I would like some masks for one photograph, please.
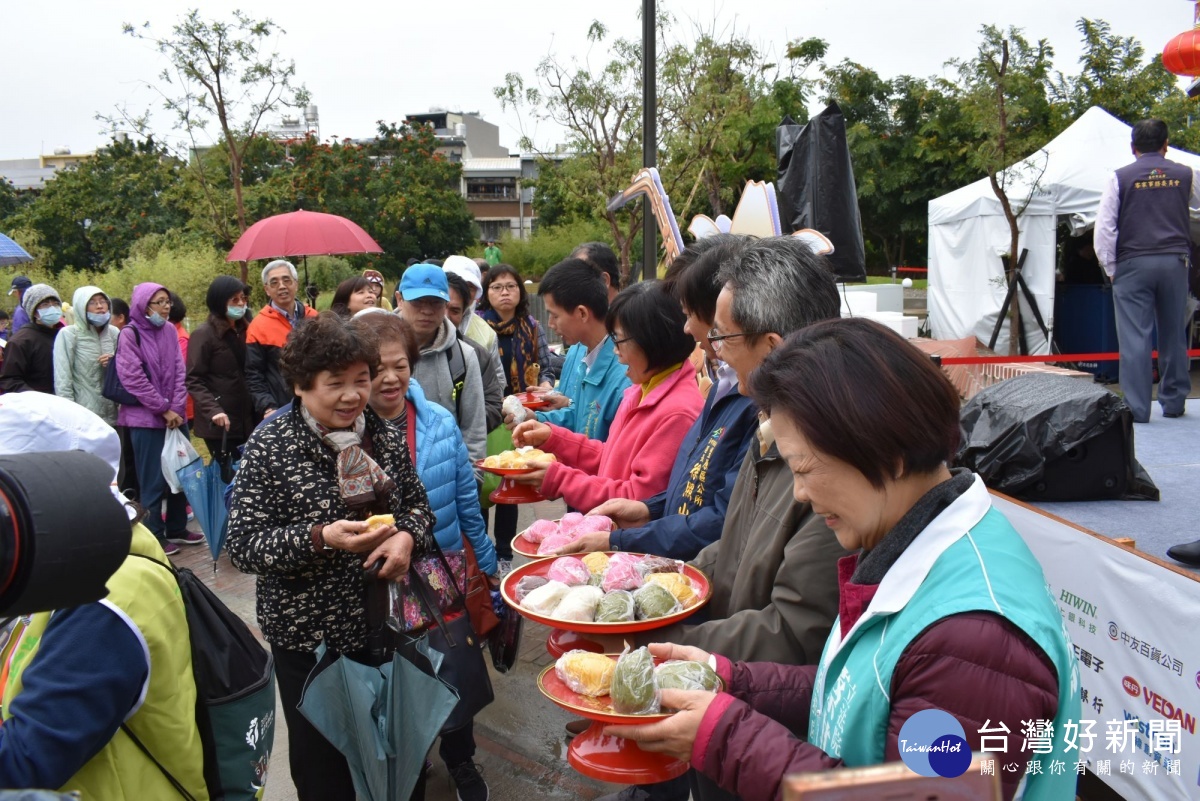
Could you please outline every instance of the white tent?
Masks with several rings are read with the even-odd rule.
[[[1103,185],[1114,170],[1133,161],[1130,126],[1094,106],[1037,153],[1006,170],[1006,191],[1014,210],[1019,213],[1020,247],[1029,251],[1022,274],[1036,300],[1043,320],[1053,329],[1057,224],[1062,218],[1076,235],[1093,226]],[[1011,237],[1001,206],[986,177],[929,202],[928,308],[932,336],[936,339],[957,339],[973,335],[985,343],[989,340],[1008,287],[999,254],[1008,252]],[[1022,322],[1031,353],[1047,354],[1050,347],[1022,302]],[[1171,147],[1168,158],[1200,169],[1200,157]],[[1001,354],[1008,351],[1008,323],[1003,324],[996,348]]]

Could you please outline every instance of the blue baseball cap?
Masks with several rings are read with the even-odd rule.
[[[446,276],[441,267],[435,265],[422,263],[413,265],[404,272],[400,284],[400,292],[403,299],[410,302],[424,297],[435,297],[449,303],[449,286]]]

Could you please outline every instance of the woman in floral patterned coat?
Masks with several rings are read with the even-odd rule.
[[[298,396],[289,409],[258,427],[247,443],[235,484],[229,520],[228,548],[235,568],[257,575],[257,617],[275,658],[276,675],[288,729],[290,769],[300,800],[351,801],[356,797],[345,758],[297,711],[305,681],[317,662],[314,650],[323,642],[330,653],[366,662],[366,568],[381,562],[380,578],[393,580],[406,574],[410,558],[423,556],[433,545],[431,527],[434,518],[401,433],[379,418],[367,405],[378,360],[378,339],[368,327],[326,312],[293,333],[283,351],[280,368]],[[393,514],[394,524],[368,527],[367,518],[377,514]]]

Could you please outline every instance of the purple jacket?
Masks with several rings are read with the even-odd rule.
[[[176,331],[172,325],[156,327],[146,318],[149,299],[164,287],[155,283],[141,283],[132,290],[129,325],[120,333],[116,359],[118,375],[124,387],[141,402],[141,406],[118,406],[118,425],[142,428],[166,428],[162,414],[171,409],[183,417],[186,409],[186,372]],[[135,329],[140,339],[129,328]]]

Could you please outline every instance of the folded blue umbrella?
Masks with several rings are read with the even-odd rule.
[[[178,479],[206,539],[215,564],[223,545],[226,534],[227,512],[224,496],[227,484],[221,478],[221,463],[215,458],[206,466],[201,457],[176,471]]]
[[[33,257],[10,238],[0,232],[0,266],[10,266],[33,261]]]
[[[306,682],[299,710],[346,758],[358,797],[367,801],[408,801],[417,782],[429,749],[457,703],[457,694],[438,678],[426,672],[430,666],[435,674],[439,668],[442,655],[425,647],[423,639],[412,644],[415,659],[427,663],[424,670],[397,650],[382,667],[371,667],[342,656],[332,660],[322,644],[318,650],[318,664]]]

